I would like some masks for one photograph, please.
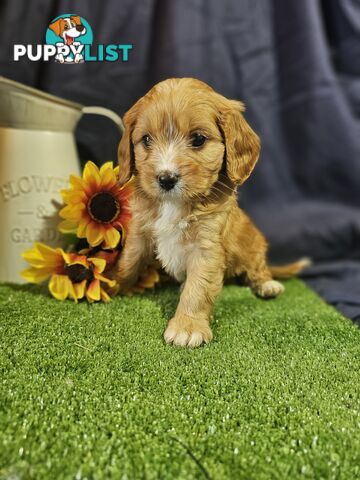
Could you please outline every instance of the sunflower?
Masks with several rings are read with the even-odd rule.
[[[25,269],[22,273],[23,278],[32,283],[40,283],[50,278],[48,286],[50,292],[57,300],[64,300],[69,297],[77,301],[85,296],[90,303],[101,300],[107,302],[111,299],[104,289],[102,283],[114,288],[116,282],[109,279],[102,275],[106,265],[106,260],[99,258],[88,258],[84,255],[80,255],[76,253],[67,253],[61,248],[52,248],[41,243],[35,243],[34,247],[24,252],[22,256],[30,264],[30,268]]]
[[[105,248],[113,249],[124,240],[126,232],[131,216],[129,205],[129,199],[132,192],[132,179],[121,187],[117,182],[119,167],[113,168],[112,162],[106,162],[100,169],[90,160],[85,166],[82,178],[74,175],[70,175],[70,188],[62,191],[62,196],[66,205],[59,213],[64,220],[59,224],[59,230],[64,233],[76,233],[78,238],[86,238],[90,246],[97,246],[101,244]]]
[[[144,293],[145,289],[149,289],[154,288],[156,284],[160,281],[160,277],[157,269],[151,266],[147,266],[144,270],[139,276],[139,278],[136,284],[128,289],[124,290],[123,293],[131,296],[135,293]]]
[[[77,250],[79,254],[103,259],[106,261],[106,269],[109,269],[115,265],[121,255],[122,247],[120,244],[116,249],[107,249],[105,250],[98,246],[96,247],[92,247],[82,248],[81,250]]]
[[[145,289],[150,289],[154,288],[156,284],[160,282],[160,276],[157,269],[152,265],[147,265],[140,274],[136,284],[129,288],[121,290],[122,293],[130,296],[136,293],[144,293]],[[80,254],[90,255],[93,257],[105,260],[107,268],[113,267],[121,255],[121,251],[117,250],[104,250],[97,247],[92,249],[88,248],[80,251]],[[113,296],[120,292],[119,286],[116,284],[107,289]]]

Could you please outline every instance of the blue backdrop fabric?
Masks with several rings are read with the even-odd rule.
[[[193,76],[202,79],[226,96],[243,100],[247,106],[246,118],[262,138],[262,154],[254,174],[239,192],[239,201],[265,233],[271,244],[270,258],[281,263],[305,255],[313,258],[314,264],[304,275],[304,279],[329,302],[354,320],[360,322],[360,90],[360,4],[358,0],[274,0],[270,2],[262,0],[116,0],[78,0],[74,11],[74,3],[67,0],[5,0],[0,5],[0,74],[87,105],[102,105],[122,114],[156,82],[169,77]],[[78,13],[91,24],[96,43],[133,43],[128,63],[89,63],[74,65],[22,61],[15,64],[12,60],[13,43],[43,43],[47,26],[53,18],[64,13]],[[117,131],[107,120],[96,118],[82,119],[76,133],[81,158],[102,161],[116,158]]]

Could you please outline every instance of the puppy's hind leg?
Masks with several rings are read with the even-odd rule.
[[[266,281],[260,285],[255,289],[253,289],[256,295],[262,298],[273,298],[284,292],[285,288],[281,283],[276,280],[272,279]]]
[[[261,297],[265,298],[269,298],[277,296],[285,290],[285,288],[281,283],[276,280],[273,280],[273,277],[281,279],[286,279],[291,278],[297,275],[305,268],[311,265],[311,259],[307,258],[303,258],[299,260],[285,265],[277,266],[268,266],[265,259],[262,261],[260,270],[254,274],[252,274],[254,288],[253,288],[254,292]],[[261,272],[259,278],[256,276]]]
[[[258,296],[262,298],[272,298],[276,297],[284,291],[285,287],[278,281],[273,279],[265,258],[263,258],[258,263],[256,267],[250,268],[246,271],[246,275],[248,283],[253,292]]]

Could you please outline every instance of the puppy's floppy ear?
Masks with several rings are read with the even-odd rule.
[[[48,28],[49,28],[59,37],[62,30],[64,20],[61,18],[50,24]]]
[[[245,110],[243,103],[238,101],[225,99],[223,96],[220,109],[219,125],[224,137],[225,144],[226,166],[226,173],[230,180],[236,185],[241,185],[250,175],[258,159],[260,151],[260,140],[256,133],[251,128],[241,113]]]
[[[81,25],[81,21],[80,16],[71,16],[70,19],[74,21],[76,24],[77,25]]]
[[[132,133],[136,123],[137,117],[139,112],[139,108],[141,100],[139,100],[125,115],[123,118],[124,127],[124,131],[118,147],[119,178],[119,182],[121,185],[127,182],[135,172],[135,162],[134,147],[132,141]]]

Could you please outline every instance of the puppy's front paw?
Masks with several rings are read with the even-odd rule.
[[[268,280],[258,287],[257,286],[256,293],[257,295],[263,298],[272,298],[277,296],[282,293],[285,289],[285,287],[279,282],[275,280]]]
[[[197,347],[204,343],[209,343],[213,337],[208,321],[204,319],[198,319],[192,318],[186,315],[179,315],[170,320],[164,334],[164,338],[167,343],[172,343],[177,346]]]

